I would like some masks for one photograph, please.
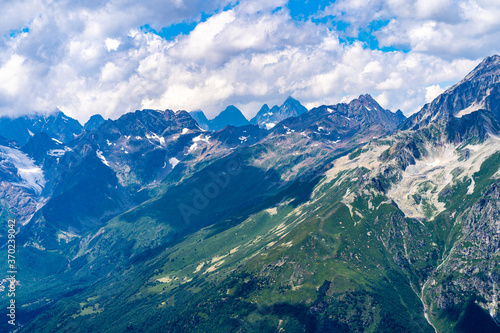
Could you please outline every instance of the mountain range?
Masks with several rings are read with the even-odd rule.
[[[278,123],[283,120],[292,117],[297,117],[308,111],[300,102],[296,100],[289,96],[282,105],[278,107],[277,105],[273,106],[270,110],[267,104],[264,104],[255,117],[250,120],[250,123],[255,124],[266,129],[270,129]]]
[[[249,121],[245,117],[239,109],[232,105],[229,106],[213,119],[208,120],[202,110],[191,111],[190,114],[196,121],[203,130],[217,131],[228,125],[235,126],[242,126],[252,124],[265,129],[270,129],[282,120],[292,117],[296,117],[308,111],[300,102],[289,96],[281,106],[274,105],[270,110],[268,105],[264,104],[256,115]]]
[[[37,133],[44,132],[53,138],[63,143],[67,143],[74,139],[78,135],[82,133],[83,128],[78,121],[65,115],[62,111],[58,111],[47,116],[37,114],[15,118],[4,117],[0,118],[0,131],[1,135],[9,139],[15,140],[20,145],[24,145],[28,141],[30,137]]]
[[[348,103],[319,106],[308,110],[290,96],[281,106],[264,106],[250,122],[232,105],[209,121],[202,111],[140,110],[113,120],[94,115],[85,126],[59,112],[46,116],[38,115],[0,119],[0,198],[2,219],[16,218],[19,228],[17,236],[18,259],[17,326],[13,329],[4,321],[0,325],[4,331],[29,332],[127,332],[463,332],[500,332],[498,289],[500,277],[500,56],[487,57],[467,76],[410,117],[383,108],[369,95],[362,95]],[[0,307],[6,308],[9,300],[2,294]],[[1,244],[6,244],[6,229],[1,232]]]
[[[199,110],[190,112],[190,114],[196,121],[202,129],[207,130],[213,131],[217,131],[223,129],[226,125],[237,126],[242,126],[250,124],[250,123],[245,117],[239,109],[232,105],[229,105],[226,109],[219,113],[214,119],[208,120],[203,111]]]

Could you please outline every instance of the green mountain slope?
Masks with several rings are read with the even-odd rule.
[[[91,330],[97,327],[105,327],[111,331],[135,330],[154,331],[205,331],[215,326],[222,331],[313,331],[336,330],[348,332],[364,331],[403,332],[434,331],[433,325],[440,331],[450,331],[459,321],[460,327],[467,327],[473,312],[486,305],[489,289],[478,290],[474,275],[457,274],[455,265],[452,272],[445,268],[453,259],[466,269],[480,270],[476,276],[487,275],[499,258],[492,257],[489,264],[481,259],[484,269],[469,260],[464,261],[450,252],[450,247],[465,249],[470,252],[480,251],[481,247],[467,239],[476,234],[485,235],[484,223],[476,227],[468,221],[468,229],[461,228],[463,218],[485,219],[474,213],[485,200],[495,205],[498,185],[491,170],[498,170],[499,154],[495,152],[500,146],[492,139],[479,145],[468,145],[455,150],[458,159],[460,150],[467,149],[483,152],[489,150],[490,154],[468,157],[484,159],[472,176],[476,185],[471,194],[463,190],[471,185],[457,174],[444,188],[453,188],[453,194],[442,197],[449,190],[441,191],[438,200],[445,208],[429,209],[429,217],[408,218],[389,193],[398,189],[406,175],[395,156],[383,161],[393,148],[410,139],[404,135],[397,135],[368,144],[358,151],[335,160],[332,167],[311,184],[316,184],[311,193],[305,185],[313,179],[303,179],[299,185],[270,196],[269,207],[252,214],[242,222],[233,226],[217,224],[204,228],[185,237],[183,241],[152,251],[145,251],[89,290],[58,303],[30,326],[33,330],[48,322],[63,328],[80,327]],[[420,201],[432,206],[434,198],[433,189],[420,192]],[[469,208],[461,214],[457,214],[455,200],[471,202]],[[457,299],[452,293],[467,290],[467,297],[460,297],[460,302],[454,306],[442,306]],[[425,189],[439,185],[431,178],[414,186]],[[423,160],[434,159],[432,148],[422,152]],[[141,220],[137,219],[134,233],[142,234]],[[303,195],[302,190],[309,199],[303,203],[295,199]],[[462,160],[461,168],[465,170],[470,160]],[[448,283],[448,294],[438,290]],[[407,200],[416,200],[410,193]],[[147,239],[158,239],[148,234]]]
[[[394,132],[361,116],[355,121],[329,107],[321,107],[277,124],[269,135],[252,145],[232,147],[201,134],[180,163],[141,203],[77,238],[57,237],[57,243],[50,250],[27,246],[22,252],[24,272],[20,316],[26,319],[20,332],[74,331],[79,332],[337,332],[498,332],[500,320],[498,294],[500,278],[500,140],[494,88],[500,79],[498,57],[486,60],[465,79],[411,117]],[[356,111],[370,111],[357,104]],[[480,97],[466,93],[478,90]],[[241,132],[230,128],[228,134]],[[483,98],[486,102],[474,109]]]

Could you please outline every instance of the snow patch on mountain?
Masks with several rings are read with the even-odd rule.
[[[264,210],[268,213],[272,216],[272,215],[276,215],[277,213],[277,208],[275,207],[273,208],[271,208]]]
[[[199,264],[196,269],[193,273],[198,273],[202,268],[205,264],[205,262],[203,262]]]
[[[157,279],[158,282],[164,283],[168,283],[172,281],[173,280],[175,280],[169,276],[165,276],[165,277]]]
[[[325,173],[325,179],[317,186],[317,190],[324,185],[326,185],[339,176],[342,176],[337,181],[338,184],[350,178],[346,171],[352,170],[363,167],[372,170],[381,165],[379,157],[384,151],[390,147],[389,144],[374,142],[363,147],[368,151],[362,152],[357,158],[352,159],[347,155],[336,160],[334,166]]]
[[[211,261],[211,263],[214,263],[221,260],[222,259],[223,259],[229,255],[227,253],[226,255],[216,256],[213,257]]]
[[[439,194],[446,186],[463,179],[470,179],[467,194],[473,194],[475,185],[473,175],[478,171],[485,160],[500,150],[500,137],[491,136],[488,140],[481,144],[457,148],[451,144],[446,144],[438,146],[426,146],[428,154],[425,158],[416,161],[416,165],[410,165],[402,174],[402,180],[393,186],[388,193],[389,197],[394,200],[407,217],[416,218],[433,218],[445,209],[445,203],[439,201]],[[469,157],[465,159],[460,154],[465,149],[469,150]]]
[[[102,151],[98,150],[96,150],[96,154],[97,156],[103,163],[104,164],[109,167],[110,165],[109,163],[103,155]]]
[[[56,157],[60,157],[64,155],[66,152],[71,151],[72,151],[72,149],[68,147],[63,148],[65,149],[53,149],[47,152],[47,155]]]
[[[165,139],[163,137],[159,136],[155,133],[150,133],[152,134],[146,134],[146,138],[148,139],[152,139],[158,141],[159,141],[160,145],[165,145]]]
[[[177,158],[173,157],[169,159],[169,163],[172,165],[172,169],[176,167],[175,166],[179,163],[179,160]]]
[[[18,175],[22,178],[22,182],[16,185],[32,189],[39,195],[42,191],[46,183],[43,172],[40,167],[37,166],[32,159],[19,150],[3,146],[0,146],[0,157],[7,160],[13,164],[17,170]]]
[[[57,235],[57,241],[60,242],[63,240],[67,243],[71,242],[74,239],[80,237],[79,235],[73,233],[60,230]]]
[[[209,143],[210,136],[205,136],[204,134],[200,134],[199,136],[193,138],[192,141],[196,143],[197,142],[201,141],[207,143]]]
[[[470,106],[462,110],[461,110],[454,115],[454,117],[459,118],[460,118],[463,116],[485,108],[485,105],[484,98],[482,102],[476,103],[471,104]]]
[[[196,142],[194,143],[189,147],[188,152],[192,152],[192,151],[196,150],[196,149],[198,145]]]
[[[216,271],[220,265],[221,266],[224,262],[224,260],[220,261],[209,267],[203,274],[210,273]]]

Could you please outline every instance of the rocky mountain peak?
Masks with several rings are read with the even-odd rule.
[[[403,122],[406,118],[401,111],[394,113],[381,107],[377,101],[369,94],[361,95],[356,99],[352,100],[346,107],[347,116],[355,119],[362,124],[375,124],[379,123],[387,129],[391,131],[397,128],[398,125]],[[345,108],[339,103],[339,111]]]
[[[76,120],[66,115],[61,110],[57,110],[50,114],[34,114],[24,115],[16,118],[2,117],[0,119],[0,133],[5,137],[9,139],[14,140],[21,146],[27,143],[30,137],[37,133],[44,132],[48,134],[51,137],[63,142],[70,142],[78,135],[82,133],[83,129],[82,125]]]
[[[191,115],[191,116],[198,124],[203,130],[210,130],[209,121],[206,117],[206,116],[202,110],[195,110],[188,113]]]
[[[380,106],[376,100],[369,94],[363,94],[365,95],[361,95],[356,99],[364,105],[371,105],[375,106],[380,107]],[[351,101],[353,102],[356,101],[356,100]]]
[[[287,107],[291,107],[295,108],[298,115],[299,115],[308,111],[307,110],[297,99],[295,99],[289,95],[287,98],[281,106],[282,108]]]
[[[0,135],[0,146],[3,146],[13,148],[18,148],[18,147],[15,141],[11,140],[8,139]]]
[[[456,121],[451,118],[460,119],[477,111],[488,113],[487,118],[491,117],[495,121],[500,121],[500,106],[498,102],[500,98],[500,56],[495,55],[485,59],[461,81],[447,90],[436,98],[430,103],[425,105],[420,111],[410,117],[407,122],[403,125],[403,129],[415,129],[434,123]]]
[[[134,112],[125,114],[116,120],[107,120],[98,130],[106,134],[106,136],[110,135],[110,141],[117,135],[128,136],[142,136],[155,134],[163,137],[177,133],[181,133],[185,128],[196,132],[200,130],[196,122],[187,111],[182,111],[176,112],[167,109],[165,111],[147,109],[143,110],[138,110]]]
[[[229,115],[233,116],[240,117],[240,115],[244,117],[239,109],[237,108],[233,105],[228,105],[225,110],[224,110],[218,115]]]
[[[287,98],[282,105],[282,106],[286,106],[288,105],[292,106],[293,104],[293,106],[300,105],[300,102],[292,97],[290,96],[287,97]]]
[[[269,109],[268,105],[264,104],[260,110],[256,115],[250,122],[258,125],[262,128],[270,129],[279,122],[287,118],[292,117],[296,117],[301,115],[308,110],[297,100],[290,96],[282,103],[281,107],[276,105]]]
[[[358,98],[353,100],[349,104],[341,103],[334,105],[324,105],[314,108],[307,112],[295,117],[291,117],[282,121],[273,128],[272,132],[279,134],[286,134],[295,132],[313,136],[317,138],[321,138],[336,142],[340,141],[344,142],[371,139],[391,132],[397,128],[406,117],[400,112],[396,113],[384,109],[369,95],[363,95]]]
[[[380,110],[382,110],[382,108],[378,103],[371,95],[367,94],[363,95],[361,95],[356,99],[352,100],[349,104],[349,107],[352,108],[364,107],[370,111],[375,109]]]
[[[84,126],[84,130],[89,131],[95,130],[98,129],[101,124],[105,122],[105,119],[99,114],[94,114],[96,115],[92,115],[88,121],[86,122]]]
[[[500,55],[494,55],[484,59],[475,69],[462,79],[458,85],[464,82],[476,79],[481,77],[496,76],[497,78],[500,74]]]
[[[225,110],[220,113],[220,114],[210,121],[210,129],[216,131],[221,129],[228,125],[241,126],[248,125],[249,121],[245,117],[240,110],[233,105],[229,105]]]
[[[268,105],[266,104],[264,104],[259,111],[258,114],[263,114],[269,112],[270,109]]]

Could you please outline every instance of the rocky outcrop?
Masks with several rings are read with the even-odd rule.
[[[500,95],[497,93],[500,89],[500,56],[495,55],[487,58],[462,80],[439,96],[430,103],[425,105],[420,111],[413,115],[402,125],[402,129],[409,129],[416,130],[424,127],[432,123],[445,123],[454,118],[461,118],[472,113],[488,111],[492,113],[498,122],[500,119],[500,108],[497,102]]]
[[[490,315],[500,324],[500,273],[498,269],[500,254],[500,183],[498,180],[486,190],[476,203],[465,212],[457,223],[461,228],[461,236],[453,245],[448,255],[428,283],[429,287],[426,291],[426,297],[428,301],[434,303],[438,309],[454,314],[470,299],[489,311]]]
[[[278,123],[283,120],[292,117],[296,117],[304,114],[307,110],[299,101],[289,96],[281,106],[274,105],[270,110],[267,104],[264,104],[254,118],[252,118],[250,122],[257,125],[262,128],[269,129],[273,127]]]

